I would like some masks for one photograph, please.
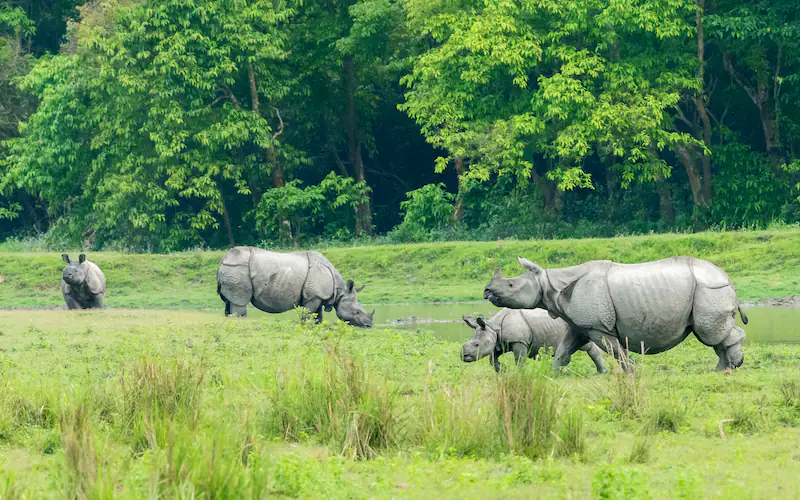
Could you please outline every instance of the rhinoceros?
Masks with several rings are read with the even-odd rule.
[[[572,327],[557,347],[553,364],[556,369],[569,363],[572,354],[590,340],[608,352],[612,352],[626,370],[633,370],[624,361],[627,350],[649,354],[661,353],[681,343],[690,333],[694,333],[701,343],[714,348],[719,360],[716,369],[720,371],[739,367],[743,362],[742,347],[746,333],[734,323],[737,309],[745,325],[747,319],[736,296],[733,284],[726,273],[709,261],[684,256],[637,264],[618,264],[607,260],[587,262],[576,266],[546,270],[526,259],[518,257],[519,263],[528,271],[515,278],[502,278],[498,269],[484,291],[484,297],[497,306],[519,309],[545,308],[551,316],[564,319]]]
[[[67,254],[62,254],[62,259],[67,265],[62,274],[62,279],[60,283],[62,294],[68,309],[75,309],[104,308],[104,297],[106,290],[106,280],[104,274],[96,264],[87,260],[85,254],[80,254],[78,263],[72,262]]]
[[[224,302],[226,315],[246,316],[246,305],[251,302],[256,308],[269,313],[281,313],[300,306],[317,315],[316,321],[321,323],[323,307],[327,312],[334,308],[338,317],[351,325],[361,327],[371,327],[374,314],[365,312],[358,302],[357,295],[364,287],[356,288],[352,280],[345,282],[341,275],[325,256],[317,252],[311,251],[288,253],[279,253],[248,246],[240,246],[230,249],[222,258],[217,274],[217,291]]]
[[[503,308],[488,321],[480,318],[474,321],[467,317],[462,318],[466,324],[475,330],[473,338],[463,345],[461,358],[465,362],[475,362],[487,356],[494,369],[499,372],[501,367],[498,357],[507,352],[513,352],[515,360],[518,364],[526,358],[535,358],[542,347],[556,347],[567,332],[569,325],[561,319],[551,317],[546,311],[539,309],[516,309]],[[578,348],[587,352],[600,374],[606,372],[601,350],[591,341]]]

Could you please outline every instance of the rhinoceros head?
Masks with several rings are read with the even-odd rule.
[[[471,339],[462,346],[461,359],[465,362],[474,362],[491,354],[495,351],[498,337],[497,332],[493,329],[480,318],[474,321],[466,316],[462,318],[466,324],[475,330],[473,338]]]
[[[347,281],[347,287],[336,306],[336,312],[338,317],[342,320],[354,326],[370,328],[372,325],[373,316],[375,311],[371,313],[367,313],[360,305],[357,298],[357,292],[362,291],[366,284],[356,289],[353,280]]]
[[[542,268],[530,261],[521,257],[517,257],[520,263],[528,272],[514,278],[503,278],[498,268],[484,291],[484,297],[496,306],[517,309],[531,309],[539,307],[542,297],[542,290],[538,278],[540,274],[544,272]]]
[[[72,262],[66,253],[62,255],[62,259],[67,265],[62,274],[62,277],[65,282],[70,285],[75,286],[81,285],[86,279],[86,267],[82,265],[86,260],[85,254],[80,254],[78,263]]]

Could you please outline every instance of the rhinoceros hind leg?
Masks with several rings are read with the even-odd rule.
[[[226,301],[225,314],[226,316],[243,317],[247,317],[247,310],[246,306],[239,306],[228,301]]]
[[[104,296],[103,294],[99,294],[94,296],[91,308],[102,309],[104,309]]]

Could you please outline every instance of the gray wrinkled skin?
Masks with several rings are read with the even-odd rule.
[[[504,308],[488,321],[478,318],[476,322],[466,317],[462,318],[468,326],[475,329],[473,338],[462,346],[461,358],[465,362],[474,362],[488,356],[491,365],[499,372],[501,368],[498,358],[504,353],[512,352],[518,365],[527,358],[535,358],[542,347],[557,347],[570,327],[564,320],[551,318],[546,311],[539,309],[512,309]],[[594,362],[599,373],[606,372],[600,349],[592,341],[578,348],[586,352]]]
[[[239,246],[228,251],[221,261],[217,274],[217,292],[225,303],[225,315],[245,316],[247,303],[252,303],[256,308],[269,313],[280,313],[301,306],[318,315],[316,321],[321,323],[323,307],[327,312],[335,307],[337,315],[341,320],[358,327],[371,327],[374,313],[366,313],[358,302],[357,293],[365,287],[355,288],[352,279],[346,283],[340,274],[325,256],[317,252],[276,253],[253,247]]]
[[[62,259],[67,265],[62,274],[61,286],[62,294],[69,310],[76,309],[104,308],[104,297],[106,290],[106,280],[104,274],[97,265],[87,260],[85,255],[81,254],[77,263],[70,260],[68,254],[62,254]]]
[[[712,263],[691,257],[677,257],[639,264],[619,264],[608,261],[593,261],[572,267],[545,270],[520,256],[518,261],[528,271],[515,278],[505,279],[497,271],[485,290],[483,296],[497,306],[519,309],[543,308],[552,316],[562,318],[572,326],[557,348],[554,361],[555,369],[568,364],[572,354],[589,339],[622,362],[626,350],[655,354],[674,348],[692,332],[704,344],[713,348],[720,359],[716,368],[720,371],[740,367],[743,361],[742,346],[746,333],[735,325],[734,317],[737,309],[746,325],[748,320],[742,311],[733,286],[727,274]]]

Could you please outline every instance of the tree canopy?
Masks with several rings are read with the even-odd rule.
[[[405,0],[339,0],[294,2],[281,0],[136,0],[35,2],[19,0],[0,7],[0,238],[44,235],[47,245],[161,251],[240,244],[286,245],[321,239],[344,240],[381,234],[398,241],[457,238],[597,236],[682,229],[758,227],[800,221],[800,5],[791,0]]]

